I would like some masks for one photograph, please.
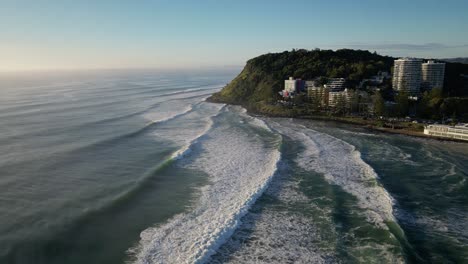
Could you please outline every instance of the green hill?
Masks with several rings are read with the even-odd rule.
[[[338,51],[326,50],[297,50],[266,54],[249,60],[242,72],[221,91],[213,95],[210,99],[212,101],[243,105],[248,106],[260,102],[270,102],[275,100],[278,92],[283,89],[284,84],[284,80],[291,76],[296,78],[309,79],[320,76],[333,77],[344,77],[348,78],[351,84],[356,83],[360,80],[376,74],[380,71],[390,71],[393,62],[393,58],[372,53],[368,51],[343,49]]]
[[[355,85],[361,80],[374,75],[381,71],[386,71],[390,72],[395,58],[361,50],[342,49],[337,51],[315,49],[317,50],[297,50],[266,54],[249,60],[241,73],[219,92],[214,94],[209,100],[214,102],[218,102],[242,105],[250,110],[268,106],[278,98],[278,92],[284,88],[284,80],[291,76],[304,79],[312,79],[320,76],[331,77],[342,77],[347,78],[351,87]],[[468,74],[468,65],[457,63],[447,63],[445,93],[454,96],[463,96],[466,91],[460,76],[461,73]]]

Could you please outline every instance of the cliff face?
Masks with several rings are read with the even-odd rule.
[[[250,104],[262,101],[270,101],[276,97],[275,94],[282,89],[282,79],[275,79],[272,75],[258,69],[249,62],[240,74],[218,93],[213,94],[209,100],[218,102],[248,106]]]

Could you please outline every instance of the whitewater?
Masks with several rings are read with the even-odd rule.
[[[274,135],[269,135],[275,139],[267,143],[259,138],[259,132],[272,133],[263,127],[260,120],[247,116],[245,112],[235,108],[229,107],[227,111],[215,118],[219,125],[212,127],[202,136],[198,136],[191,146],[193,158],[186,156],[180,165],[192,169],[201,170],[210,175],[210,184],[200,188],[200,196],[191,213],[177,215],[166,224],[145,230],[141,235],[142,240],[138,248],[132,249],[136,254],[136,263],[203,263],[229,238],[240,223],[241,218],[246,214],[249,208],[264,191],[274,174],[281,155],[278,149],[282,139]]]
[[[328,181],[338,185],[358,199],[358,204],[363,210],[367,221],[379,228],[388,230],[387,221],[396,222],[393,213],[393,199],[378,182],[378,176],[372,168],[360,158],[360,154],[353,146],[339,139],[284,120],[263,120],[249,116],[244,108],[220,105],[216,114],[207,117],[208,125],[201,133],[195,133],[185,146],[171,156],[178,166],[205,172],[210,176],[208,185],[199,188],[199,198],[194,202],[190,212],[175,216],[166,223],[142,231],[140,244],[129,251],[137,263],[206,263],[231,236],[242,223],[242,219],[262,193],[267,189],[277,170],[281,157],[280,147],[284,135],[302,144],[305,148],[298,156],[296,162],[304,169],[323,173]],[[304,259],[309,261],[320,259],[309,253]],[[299,218],[291,221],[300,223],[310,221]],[[184,134],[179,141],[189,137]],[[189,111],[184,111],[179,115],[184,115]],[[280,220],[276,219],[278,225]]]

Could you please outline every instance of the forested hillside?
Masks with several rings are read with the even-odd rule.
[[[343,49],[337,51],[316,49],[311,51],[301,50],[286,51],[281,53],[273,53],[262,55],[248,61],[246,66],[240,74],[220,92],[214,95],[211,100],[215,101],[245,105],[251,103],[274,100],[278,91],[282,90],[284,85],[284,80],[291,76],[304,79],[311,79],[319,76],[332,77],[345,77],[350,81],[351,85],[357,83],[362,79],[374,75],[379,71],[390,71],[393,64],[393,57],[383,56],[367,51]]]
[[[327,50],[305,50],[301,49],[276,53],[271,53],[259,56],[248,61],[242,72],[221,91],[213,95],[209,100],[220,102],[236,104],[241,104],[248,107],[257,102],[270,102],[277,99],[277,92],[284,88],[284,80],[291,76],[296,78],[309,79],[321,76],[330,77],[343,77],[348,79],[351,88],[361,80],[376,74],[380,71],[386,71],[390,72],[395,58],[361,50],[342,49],[337,51]],[[444,94],[452,96],[466,96],[468,91],[466,83],[460,75],[468,73],[468,65],[459,63],[446,63],[446,78],[444,90]]]

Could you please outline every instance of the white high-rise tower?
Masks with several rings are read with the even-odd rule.
[[[433,61],[428,61],[427,63],[423,63],[422,66],[422,80],[421,88],[425,90],[430,90],[434,88],[443,88],[444,83],[445,67],[445,63],[437,63]]]
[[[414,96],[420,94],[421,80],[421,69],[422,61],[418,59],[408,58],[403,58],[394,61],[393,84],[393,89],[399,91],[405,91]]]

